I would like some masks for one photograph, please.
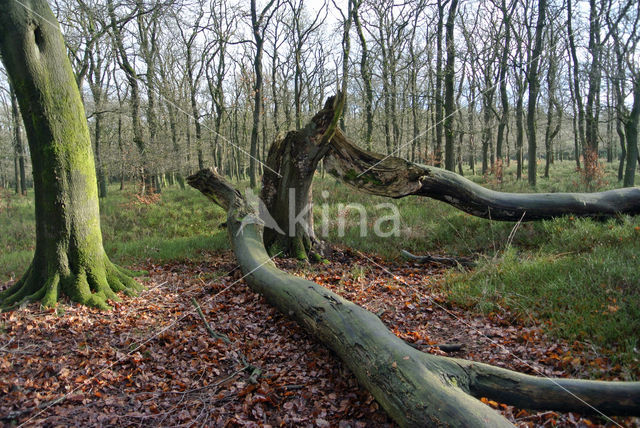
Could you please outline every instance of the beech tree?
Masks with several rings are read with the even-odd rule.
[[[80,95],[56,19],[45,0],[26,0],[26,8],[21,2],[2,0],[0,4],[0,51],[7,73],[16,93],[28,138],[33,169],[36,221],[36,243],[33,261],[24,276],[12,286],[0,294],[0,305],[4,308],[39,299],[45,307],[54,305],[63,293],[73,300],[93,307],[108,308],[107,299],[118,300],[117,291],[130,293],[141,288],[126,271],[111,262],[103,250],[100,223],[97,184],[89,131]]]

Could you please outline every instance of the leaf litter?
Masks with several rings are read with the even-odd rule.
[[[137,267],[150,271],[142,294],[113,304],[113,311],[103,312],[65,301],[52,310],[42,310],[37,303],[0,316],[0,422],[6,426],[23,425],[34,426],[227,426],[390,427],[395,425],[339,359],[296,324],[267,304],[265,300],[248,288],[230,252],[205,254],[203,263],[187,261]],[[450,304],[438,286],[444,272],[440,266],[407,262],[392,262],[342,249],[336,251],[330,263],[309,265],[286,259],[275,260],[279,268],[314,281],[379,315],[390,330],[416,348],[431,353],[475,360],[536,375],[621,380],[623,369],[584,343],[565,343],[545,336],[540,323],[515,318],[506,311],[485,316]],[[569,413],[525,411],[482,397],[483,402],[499,411],[517,426],[607,426],[605,419]],[[616,419],[622,426],[638,426],[638,418]],[[208,329],[191,301],[195,299],[212,331]]]

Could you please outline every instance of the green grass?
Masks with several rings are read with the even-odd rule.
[[[218,227],[226,218],[223,210],[215,206],[198,192],[192,189],[166,188],[156,203],[146,204],[139,201],[131,190],[119,191],[115,187],[110,189],[108,197],[100,201],[102,230],[105,250],[112,260],[127,267],[145,261],[156,263],[187,259],[198,260],[203,258],[203,252],[221,250],[229,246],[225,230]],[[4,282],[20,276],[27,268],[32,258],[35,240],[35,217],[32,197],[19,197],[4,191],[0,199],[0,281]]]
[[[358,215],[355,211],[345,216],[347,226],[342,237],[337,232],[339,208],[332,202],[328,207],[332,225],[327,240],[365,252],[376,253],[388,258],[399,258],[401,248],[418,254],[477,255],[479,264],[477,268],[469,272],[450,270],[442,285],[454,302],[484,313],[508,310],[522,320],[543,324],[551,334],[572,341],[576,340],[592,344],[626,366],[640,367],[640,268],[640,217],[625,217],[604,222],[585,219],[564,218],[518,225],[511,242],[507,245],[509,236],[514,230],[514,222],[493,222],[473,217],[440,202],[418,197],[408,197],[395,201],[401,214],[400,234],[394,237],[381,238],[371,234],[374,217],[369,218],[369,235],[363,239],[357,226]],[[472,180],[497,190],[513,192],[582,192],[586,190],[571,161],[554,165],[551,179],[539,178],[537,187],[533,190],[525,181],[515,182],[515,165],[505,171],[504,183],[487,182],[480,176],[471,176]],[[369,207],[390,201],[384,198],[367,196],[326,178],[315,183],[316,229],[321,228],[321,217],[318,213],[325,201],[340,201],[344,204],[361,203]],[[596,190],[606,190],[617,186],[615,165],[605,165],[603,182]],[[325,199],[318,195],[324,190],[331,195]]]
[[[515,231],[513,222],[494,222],[470,216],[446,204],[420,197],[409,197],[397,200],[366,195],[328,178],[317,177],[314,183],[316,233],[324,240],[391,259],[399,258],[401,248],[417,254],[476,255],[479,267],[466,273],[451,269],[442,284],[452,301],[478,311],[493,312],[508,310],[519,318],[541,323],[556,337],[592,343],[601,351],[610,351],[623,365],[638,367],[640,328],[640,271],[637,267],[640,254],[640,217],[626,217],[605,222],[567,218],[520,224]],[[138,202],[132,190],[121,192],[112,187],[107,198],[101,201],[102,228],[106,251],[113,260],[125,266],[130,266],[146,260],[156,263],[186,259],[199,260],[207,252],[229,248],[225,230],[217,227],[224,219],[224,213],[194,189],[166,188],[157,203],[147,204]],[[27,267],[32,255],[35,235],[32,199],[14,196],[5,191],[0,198],[0,282],[19,277]],[[515,164],[505,170],[503,184],[476,175],[468,178],[498,190],[521,192],[586,191],[571,161],[554,165],[551,179],[539,178],[538,186],[533,190],[523,181],[515,182]],[[392,211],[375,205],[390,202],[396,204],[400,213],[399,235],[380,238],[373,233],[375,222]],[[367,207],[367,237],[360,236],[357,211],[344,209],[351,202]],[[606,165],[604,183],[597,190],[617,187],[614,165]],[[323,213],[328,213],[328,234],[323,237]],[[343,234],[339,230],[341,212],[345,225]],[[507,245],[508,237],[513,232],[513,240]],[[354,276],[361,273],[354,266]]]

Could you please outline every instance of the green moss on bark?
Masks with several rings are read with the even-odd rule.
[[[83,105],[58,27],[49,24],[56,19],[45,0],[30,0],[28,9],[15,2],[0,2],[0,52],[8,74],[16,92],[28,137],[33,167],[36,219],[36,249],[33,261],[27,273],[11,288],[0,294],[0,308],[11,308],[28,301],[40,300],[44,306],[53,306],[63,294],[80,303],[101,308],[109,308],[107,300],[117,300],[117,291],[134,292],[142,287],[124,272],[112,264],[104,253],[100,227],[97,183],[90,138]]]

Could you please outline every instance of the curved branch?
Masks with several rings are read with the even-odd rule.
[[[524,407],[591,411],[558,386],[564,385],[578,395],[613,413],[628,414],[640,414],[640,383],[598,382],[542,379],[474,362],[425,354],[413,348],[389,331],[377,316],[317,284],[286,273],[278,269],[269,257],[264,247],[261,226],[257,214],[234,188],[213,170],[203,170],[188,178],[188,183],[228,211],[228,231],[234,252],[248,284],[282,312],[293,318],[309,332],[336,353],[352,371],[363,386],[368,389],[390,416],[401,426],[448,426],[493,427],[510,426],[509,422],[498,413],[474,398],[480,396],[499,399],[506,403],[516,403]]]
[[[472,215],[493,220],[512,221],[528,221],[546,219],[567,215],[600,218],[613,217],[623,214],[635,215],[640,214],[640,188],[636,187],[612,190],[595,193],[509,193],[489,190],[455,173],[434,167],[416,164],[397,157],[388,157],[361,149],[353,143],[338,128],[333,137],[331,143],[332,149],[325,159],[325,165],[330,173],[346,183],[367,193],[395,198],[400,198],[410,195],[425,196],[445,202]]]

